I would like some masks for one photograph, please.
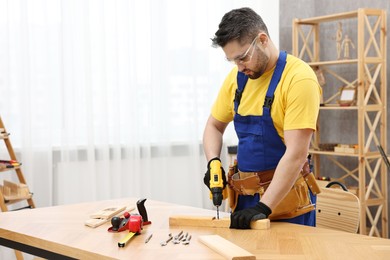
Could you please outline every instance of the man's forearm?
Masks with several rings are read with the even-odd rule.
[[[220,155],[222,147],[222,133],[220,133],[217,129],[213,129],[212,127],[207,126],[204,133],[203,139],[203,143],[204,151],[207,161],[211,160],[211,159],[216,157],[220,157]]]
[[[307,158],[308,151],[311,138],[313,131],[312,129],[302,129],[300,130],[293,130],[285,131],[284,136],[286,147],[286,151],[277,165],[273,179],[269,187],[260,200],[273,210],[287,194],[290,190],[297,178]]]
[[[303,166],[304,162],[305,161],[295,158],[284,155],[281,159],[275,171],[273,179],[268,188],[261,198],[260,200],[269,207],[273,210],[282,200],[288,193],[295,182]]]
[[[210,115],[210,116],[206,124],[206,125],[203,136],[203,146],[205,154],[207,161],[211,160],[212,158],[219,157],[221,152],[223,140],[223,134],[228,124],[226,123],[221,122],[217,120]]]

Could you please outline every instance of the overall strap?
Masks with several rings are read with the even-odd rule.
[[[270,110],[274,99],[274,92],[281,78],[284,69],[286,64],[287,54],[285,51],[281,51],[278,58],[275,70],[274,71],[270,84],[267,91],[266,96],[263,107],[268,109],[269,110]]]
[[[238,86],[235,93],[234,104],[234,110],[236,114],[240,103],[242,95],[243,92],[245,87],[248,80],[248,76],[247,76],[242,72],[238,72],[237,77],[237,82]]]

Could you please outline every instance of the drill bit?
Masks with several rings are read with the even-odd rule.
[[[217,219],[219,219],[219,206],[216,206],[217,210]]]
[[[153,234],[148,235],[150,236],[145,240],[145,243],[148,243],[152,237]]]

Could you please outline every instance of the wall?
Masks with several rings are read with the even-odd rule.
[[[345,12],[357,10],[359,8],[385,9],[387,13],[387,25],[389,31],[389,25],[390,1],[378,0],[364,1],[366,0],[348,0],[344,1],[334,0],[301,0],[297,2],[285,0],[280,0],[280,49],[283,49],[290,53],[292,52],[292,22],[294,18],[306,18]],[[322,128],[322,136],[326,135],[324,142],[339,141],[346,143],[352,143],[356,135],[356,122],[349,112],[348,115],[334,111],[326,114],[328,123],[325,129]],[[333,27],[329,26],[327,30],[323,30],[320,37],[321,45],[330,47],[325,49],[321,49],[321,57],[328,57],[335,56],[335,48],[332,46],[335,42],[336,28],[334,24]],[[321,162],[321,173],[326,172],[326,175],[332,177],[334,172],[338,170],[336,166],[326,164]],[[356,35],[356,26],[343,22],[343,33],[351,35],[352,40]],[[387,40],[387,68],[389,67],[390,56],[389,47],[390,38],[388,35]],[[390,108],[389,104],[390,98],[390,91],[387,91],[387,114],[389,115]],[[389,155],[390,142],[389,133],[389,127],[388,125],[387,142],[387,154]],[[390,80],[390,70],[387,69],[387,83],[389,84]],[[323,91],[327,91],[326,87],[331,84],[326,83]],[[356,56],[356,50],[351,50],[355,52],[351,54]],[[388,182],[388,190],[390,190],[390,186]],[[328,41],[331,44],[327,45]],[[322,126],[324,125],[321,121]]]

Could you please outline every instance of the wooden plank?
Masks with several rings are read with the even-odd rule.
[[[86,220],[84,223],[85,225],[90,227],[95,228],[102,225],[111,220],[112,217],[122,215],[122,212],[125,211],[130,212],[134,210],[135,209],[134,207],[118,206],[111,206],[90,215],[90,219]]]
[[[337,14],[327,15],[310,18],[301,19],[297,19],[299,24],[314,24],[324,22],[328,22],[337,20],[342,19],[349,19],[358,17],[358,12],[356,11],[352,11],[350,12],[346,12]]]
[[[233,243],[225,239],[218,235],[206,235],[204,236],[199,236],[199,238],[200,242],[201,242],[227,259],[238,260],[255,260],[256,258],[254,255]]]
[[[217,219],[213,217],[207,216],[191,216],[179,215],[169,216],[169,226],[189,226],[202,227],[225,228],[230,228],[230,218],[223,218]],[[270,228],[270,219],[261,219],[263,220],[251,221],[251,229],[261,230]]]
[[[113,207],[108,207],[104,209],[94,213],[90,215],[90,218],[95,219],[110,219],[117,214],[125,210],[126,208],[126,206],[111,206]]]

